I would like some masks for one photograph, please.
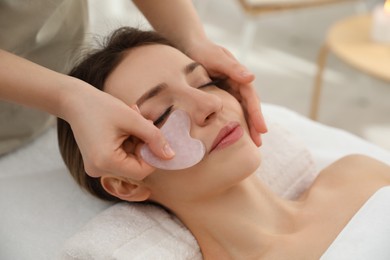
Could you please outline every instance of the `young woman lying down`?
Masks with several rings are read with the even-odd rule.
[[[85,173],[82,159],[70,127],[64,120],[58,119],[58,134],[61,153],[71,174],[80,185],[94,195],[105,200],[154,203],[161,206],[179,218],[195,237],[199,245],[204,259],[319,259],[354,215],[377,190],[390,184],[390,167],[367,156],[353,155],[342,158],[323,170],[309,188],[295,200],[285,200],[275,194],[253,174],[262,162],[258,149],[250,137],[245,115],[239,101],[229,93],[229,82],[209,76],[203,67],[189,58],[156,33],[129,28],[122,28],[114,32],[104,47],[89,54],[70,74],[87,82],[99,89],[122,100],[156,125],[162,127],[174,111],[183,110],[190,119],[190,136],[204,143],[205,153],[201,161],[192,167],[179,170],[167,170],[157,169],[143,180],[135,180],[125,176],[104,175],[98,178],[91,178]],[[124,145],[129,153],[141,160],[140,149],[143,144],[134,139],[129,139]]]

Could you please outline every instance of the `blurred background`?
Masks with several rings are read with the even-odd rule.
[[[379,4],[383,5],[384,1],[343,1],[336,3],[297,9],[290,9],[256,15],[249,15],[242,6],[239,0],[192,0],[203,23],[207,34],[213,41],[227,48],[256,75],[255,87],[263,102],[281,105],[305,116],[309,116],[312,95],[315,78],[317,71],[317,58],[321,47],[324,43],[328,32],[332,25],[345,18],[369,12]],[[346,130],[390,150],[390,82],[373,77],[349,65],[337,56],[330,52],[327,59],[322,81],[323,91],[321,97],[319,111],[317,120],[321,123]],[[140,27],[146,29],[150,27],[142,15],[129,0],[90,0],[91,37],[98,38],[105,35],[117,27],[125,25]],[[253,40],[245,47],[243,41],[243,33],[248,29],[253,31]],[[250,0],[249,3],[264,3],[265,0]],[[390,65],[387,69],[390,76]]]

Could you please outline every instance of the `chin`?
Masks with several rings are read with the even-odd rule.
[[[247,177],[253,174],[258,168],[261,164],[261,154],[257,147],[254,144],[254,147],[248,151],[243,150],[238,154],[236,162],[238,163],[234,166],[232,166],[235,171],[240,172],[246,177]]]
[[[241,144],[224,151],[219,151],[220,156],[214,156],[190,168],[177,171],[163,171],[157,170],[151,177],[157,180],[152,185],[157,190],[155,200],[167,206],[176,201],[194,201],[214,196],[226,191],[235,186],[254,174],[261,163],[261,157],[260,152],[255,145],[251,146]]]
[[[240,143],[228,148],[224,151],[218,151],[219,154],[214,158],[213,165],[208,169],[212,172],[218,173],[218,175],[223,175],[223,180],[229,183],[233,184],[239,182],[244,179],[252,175],[257,169],[261,164],[261,153],[257,147],[250,138],[246,138],[246,140],[242,140]]]

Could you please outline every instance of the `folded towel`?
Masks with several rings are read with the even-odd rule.
[[[260,149],[262,156],[262,161],[261,166],[257,169],[256,173],[275,193],[284,198],[293,199],[300,195],[313,182],[317,175],[318,171],[315,166],[312,156],[302,141],[280,125],[270,120],[267,120],[267,125],[269,129],[269,133],[263,136],[263,144]]]
[[[176,217],[155,206],[124,203],[116,204],[98,215],[81,230],[67,241],[62,252],[62,259],[105,259],[127,259],[167,259],[171,260],[196,259],[203,259],[195,239]],[[256,173],[274,192],[286,198],[295,198],[310,185],[316,176],[317,172],[311,156],[303,143],[283,127],[268,120],[269,133],[263,137],[263,145],[259,149],[263,157],[262,163]]]
[[[137,205],[124,202],[110,207],[88,223],[79,233],[67,241],[63,255],[63,259],[105,259],[174,259],[202,259],[199,248],[194,238],[191,234],[176,218],[165,211],[155,206],[145,205]]]

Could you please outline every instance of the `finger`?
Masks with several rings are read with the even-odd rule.
[[[248,114],[251,123],[254,127],[258,133],[266,133],[267,129],[263,115],[261,111],[260,101],[255,91],[251,85],[246,85],[248,86],[241,86],[240,89],[240,93],[242,97],[243,102]]]
[[[250,133],[251,138],[252,140],[258,147],[261,146],[262,142],[261,141],[261,135],[256,129],[254,126],[253,121],[249,116],[246,110],[245,104],[242,104],[242,106],[244,110],[245,116]]]
[[[257,147],[260,147],[262,143],[261,136],[262,135],[258,132],[257,131],[253,126],[253,124],[249,124],[249,129],[251,138]]]
[[[155,169],[154,167],[148,164],[139,157],[131,154],[128,154],[120,152],[121,154],[121,159],[114,161],[111,169],[111,173],[115,175],[126,176],[131,178],[135,180],[141,180],[143,179],[154,171]]]
[[[124,149],[121,148],[110,152],[104,151],[96,154],[93,158],[95,159],[90,164],[90,160],[84,160],[84,165],[85,171],[89,176],[94,177],[100,177],[106,174],[110,174],[118,176],[127,176],[136,179],[142,179],[149,174],[155,169],[148,165],[143,161],[138,159],[134,154],[126,153]]]
[[[132,113],[134,117],[129,120],[130,123],[127,130],[129,135],[133,135],[144,141],[147,145],[148,144],[152,152],[157,156],[163,159],[170,159],[174,156],[174,152],[171,148],[159,129],[155,126],[151,122],[147,120],[138,113]]]

